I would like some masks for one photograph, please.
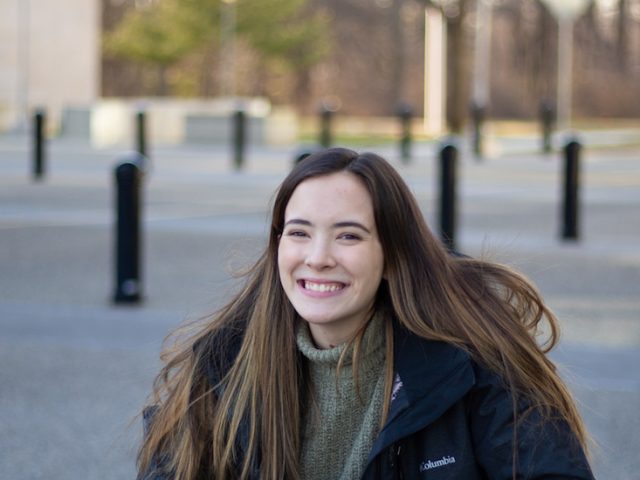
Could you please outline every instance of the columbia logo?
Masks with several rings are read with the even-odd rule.
[[[421,463],[420,467],[420,471],[422,472],[455,463],[456,462],[455,457],[449,456],[443,456],[441,459],[433,461],[429,460]]]
[[[393,384],[391,400],[394,401],[396,398],[399,392],[403,386],[403,383],[399,375],[396,373]]]

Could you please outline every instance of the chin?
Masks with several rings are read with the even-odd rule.
[[[300,315],[300,316],[305,322],[318,325],[328,324],[334,321],[335,320],[331,317],[316,315]]]

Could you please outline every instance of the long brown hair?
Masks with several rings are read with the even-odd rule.
[[[296,187],[306,179],[342,171],[350,172],[362,180],[371,196],[377,229],[384,254],[385,276],[376,299],[402,327],[423,338],[448,342],[466,350],[480,363],[500,375],[515,399],[522,395],[546,417],[565,420],[585,450],[588,438],[573,399],[546,355],[558,340],[557,320],[528,280],[503,265],[450,254],[430,231],[412,194],[397,172],[383,158],[371,153],[360,154],[346,149],[335,148],[321,151],[301,161],[283,181],[275,198],[267,248],[248,274],[245,286],[233,300],[214,315],[186,343],[164,354],[165,365],[154,384],[155,414],[138,455],[138,468],[142,473],[157,461],[178,480],[188,480],[209,476],[220,479],[248,476],[258,466],[261,479],[297,478],[302,403],[305,393],[304,370],[296,349],[295,335],[296,315],[280,284],[277,263],[278,242],[283,229],[285,208]],[[392,378],[392,337],[389,319],[387,323],[387,353],[386,392],[390,392]],[[548,325],[546,343],[537,343],[544,319]],[[212,384],[211,371],[223,371],[223,375]],[[358,347],[359,336],[352,340]]]

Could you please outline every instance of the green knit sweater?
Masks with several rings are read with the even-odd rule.
[[[360,397],[356,392],[350,351],[346,356],[338,378],[336,376],[337,364],[345,345],[325,350],[316,349],[310,335],[308,325],[304,321],[297,333],[297,346],[308,362],[309,379],[312,383],[313,398],[304,414],[302,429],[302,448],[300,462],[302,480],[348,480],[361,478],[367,459],[378,431],[384,398],[385,342],[383,318],[377,314],[369,324],[363,338],[361,360],[358,376]]]

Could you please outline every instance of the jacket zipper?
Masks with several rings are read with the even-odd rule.
[[[403,480],[404,476],[400,467],[400,462],[401,444],[394,444],[389,450],[389,459],[390,469],[393,473],[393,479]]]

